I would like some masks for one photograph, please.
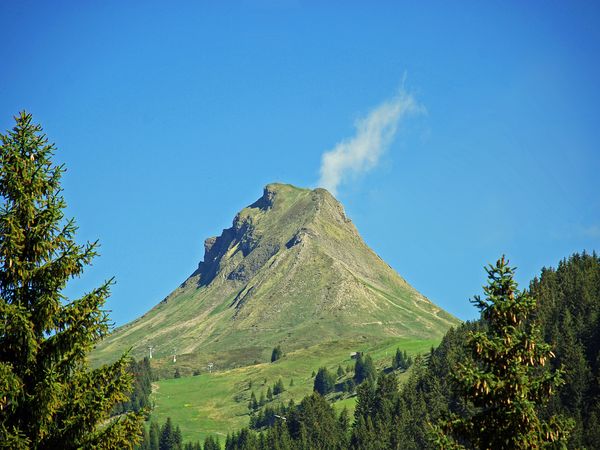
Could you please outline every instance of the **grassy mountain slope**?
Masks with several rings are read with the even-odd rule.
[[[219,436],[222,443],[227,433],[248,426],[249,418],[248,404],[252,391],[258,398],[281,377],[286,390],[267,405],[274,406],[282,402],[286,405],[292,398],[296,403],[312,391],[314,380],[311,374],[320,367],[326,367],[334,374],[338,366],[354,368],[354,362],[350,357],[350,351],[361,350],[372,356],[378,369],[388,367],[398,346],[412,355],[428,352],[431,347],[439,344],[438,340],[389,339],[374,345],[365,344],[358,341],[339,341],[322,344],[288,353],[275,363],[263,363],[217,372],[179,378],[164,379],[154,384],[152,399],[155,405],[150,419],[162,424],[168,416],[180,427],[185,441],[203,440],[209,434]],[[330,399],[338,409],[348,408],[351,415],[354,409],[356,396],[342,396],[338,399],[334,393]],[[175,364],[167,360],[163,360],[158,370],[173,372]],[[398,376],[402,383],[409,373],[403,373]],[[289,384],[293,378],[293,387]]]
[[[439,339],[449,327],[459,322],[416,291],[365,244],[339,202],[324,189],[309,190],[281,184],[271,184],[266,187],[261,198],[237,214],[231,228],[224,230],[221,236],[206,239],[204,260],[186,281],[158,305],[138,319],[116,330],[100,344],[92,356],[93,361],[109,361],[131,347],[136,358],[144,356],[149,345],[155,346],[155,357],[167,359],[175,347],[190,367],[203,367],[210,360],[223,369],[266,360],[275,344],[281,344],[288,352],[330,341],[361,338],[374,342],[390,338]]]

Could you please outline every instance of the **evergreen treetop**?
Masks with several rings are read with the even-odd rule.
[[[406,351],[401,351],[398,347],[395,354],[395,355],[392,361],[392,368],[395,370],[407,370],[412,363],[412,359],[408,356]]]
[[[363,357],[362,353],[358,353],[357,358],[355,364],[354,375],[354,379],[357,385],[366,380],[373,380],[376,378],[377,374],[373,361],[370,355],[367,355]]]
[[[274,362],[280,359],[283,355],[280,345],[277,345],[274,349],[273,347],[271,358],[271,362]]]
[[[279,378],[277,382],[275,384],[273,388],[273,395],[278,395],[284,392],[285,390],[285,388],[283,382],[281,378]]]
[[[536,300],[526,293],[518,291],[513,269],[503,257],[495,264],[487,267],[488,285],[483,288],[487,298],[476,296],[472,301],[479,309],[485,326],[483,330],[469,332],[466,343],[473,356],[456,367],[456,381],[461,394],[470,401],[476,409],[474,414],[445,422],[443,426],[447,434],[440,432],[438,436],[438,444],[445,448],[465,445],[469,447],[501,449],[536,448],[550,444],[564,442],[568,434],[569,427],[559,417],[551,417],[547,422],[538,416],[536,408],[546,400],[563,383],[561,371],[550,371],[546,365],[554,356],[549,345],[543,342],[537,325],[533,317],[536,306]]]
[[[97,243],[78,245],[74,239],[76,228],[74,220],[64,220],[64,202],[60,182],[64,167],[54,165],[52,159],[55,147],[49,143],[40,126],[33,124],[31,115],[24,112],[15,117],[16,124],[12,130],[0,135],[0,433],[0,447],[45,449],[58,448],[131,448],[141,433],[141,419],[130,413],[107,422],[110,412],[116,403],[126,400],[132,378],[127,374],[128,358],[123,357],[112,365],[89,370],[85,356],[108,331],[108,317],[102,307],[109,294],[110,280],[77,300],[69,301],[62,293],[69,280],[79,276],[97,254]]]
[[[321,395],[325,395],[333,391],[335,387],[335,379],[334,375],[329,372],[325,367],[321,367],[318,371],[314,381],[314,391]]]

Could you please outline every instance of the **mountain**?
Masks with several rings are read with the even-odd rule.
[[[161,302],[141,317],[117,329],[99,344],[92,356],[92,361],[109,361],[130,348],[134,357],[146,356],[148,346],[153,346],[155,358],[167,358],[175,352],[192,365],[214,360],[223,368],[267,360],[273,347],[279,343],[286,352],[330,341],[349,340],[372,342],[391,338],[440,339],[447,329],[459,321],[421,295],[367,246],[337,200],[325,189],[303,189],[284,184],[271,184],[265,187],[262,197],[236,215],[232,227],[224,230],[220,236],[206,239],[204,259],[188,279]]]

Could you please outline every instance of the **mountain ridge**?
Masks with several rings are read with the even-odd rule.
[[[305,347],[328,340],[364,338],[371,341],[392,336],[429,339],[441,337],[445,330],[459,321],[419,293],[368,247],[338,201],[325,189],[304,189],[286,184],[274,183],[266,186],[261,197],[236,215],[230,228],[224,229],[220,236],[209,237],[204,241],[205,255],[195,271],[165,299],[141,317],[117,329],[99,345],[92,359],[106,360],[131,346],[134,357],[140,357],[153,345],[158,356],[166,357],[171,353],[195,354],[198,364],[209,358],[218,359],[226,365],[246,364],[265,358],[273,345],[282,344],[289,350]]]

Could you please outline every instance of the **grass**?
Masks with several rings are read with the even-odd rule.
[[[253,391],[258,399],[261,393],[266,393],[268,387],[272,387],[280,377],[283,381],[286,391],[274,399],[273,403],[294,401],[298,402],[306,395],[312,392],[313,383],[312,372],[323,366],[335,373],[339,364],[344,368],[355,363],[350,357],[352,351],[364,351],[372,356],[378,368],[388,367],[395,352],[398,347],[412,355],[429,351],[430,347],[439,344],[436,340],[390,339],[379,343],[341,341],[312,347],[291,352],[275,363],[263,363],[224,371],[159,381],[154,384],[153,400],[155,405],[151,418],[162,424],[168,416],[180,427],[185,441],[203,440],[209,434],[218,436],[222,442],[227,433],[248,425],[249,417],[247,405]],[[346,397],[334,402],[335,409],[341,411],[345,406],[353,415],[356,397]],[[404,379],[408,374],[400,374],[400,380]],[[291,379],[295,382],[290,386]]]

